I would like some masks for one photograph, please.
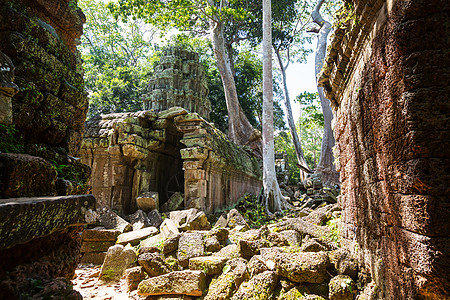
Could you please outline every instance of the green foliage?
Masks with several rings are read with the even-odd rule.
[[[22,138],[17,130],[14,125],[8,125],[0,124],[0,152],[11,153],[23,153],[24,149],[23,138]]]
[[[288,165],[289,171],[289,175],[288,184],[297,184],[301,181],[300,174],[300,170],[297,164],[298,162],[293,142],[291,133],[288,131],[281,131],[274,137],[275,147],[275,151],[278,153],[286,153],[287,157],[286,157]]]
[[[208,97],[211,103],[211,112],[210,116],[211,120],[219,130],[226,133],[228,129],[228,114],[223,86],[214,56],[212,46],[210,41],[204,38],[200,38],[196,37],[191,34],[178,34],[169,39],[166,46],[178,46],[196,52],[200,54],[200,62],[203,66],[206,74],[208,85],[210,91]],[[246,116],[252,125],[257,129],[261,129],[262,109],[262,63],[260,58],[249,49],[242,47],[240,52],[235,52],[233,64],[234,63],[236,87],[239,101]],[[279,87],[275,84],[275,95],[278,96],[274,102],[274,127],[281,130],[286,128],[284,121],[284,114],[279,102],[282,93]]]
[[[330,233],[328,237],[327,237],[330,241],[336,243],[338,246],[340,242],[340,232],[338,227],[338,223],[340,220],[340,218],[333,218],[328,221],[327,220],[326,226],[330,229]]]
[[[269,223],[270,219],[266,212],[265,206],[260,203],[257,196],[249,194],[247,194],[240,198],[236,207],[236,208],[241,214],[245,219],[248,224],[251,228],[259,228],[265,224]]]
[[[318,164],[323,133],[324,121],[323,114],[318,97],[317,93],[304,92],[296,97],[296,101],[300,103],[301,105],[302,114],[298,122],[298,126],[300,127],[302,148],[304,152],[305,158],[309,165],[315,168]]]
[[[130,20],[126,23],[117,22],[103,2],[92,0],[81,0],[80,5],[86,15],[87,21],[85,25],[80,47],[84,64],[86,88],[89,94],[90,103],[88,118],[101,113],[107,113],[127,111],[136,111],[142,109],[142,95],[147,92],[147,85],[151,75],[152,65],[151,57],[152,49],[151,40],[154,30],[140,20]]]

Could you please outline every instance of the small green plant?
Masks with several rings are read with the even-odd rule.
[[[23,153],[24,151],[24,145],[22,141],[22,137],[17,130],[14,125],[8,125],[0,124],[0,152],[11,153]]]
[[[330,233],[327,238],[331,241],[339,245],[340,241],[340,232],[338,227],[338,223],[340,219],[341,218],[332,218],[334,219],[330,219],[326,224],[330,230]]]

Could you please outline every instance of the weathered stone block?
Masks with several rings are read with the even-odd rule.
[[[194,257],[189,260],[189,269],[192,270],[199,270],[203,271],[207,275],[212,275],[221,274],[224,266],[227,260],[225,257],[205,256],[203,257]]]
[[[145,278],[145,274],[142,267],[135,267],[133,268],[127,269],[124,274],[124,275],[126,282],[126,288],[128,292],[132,291],[137,289],[139,283]]]
[[[195,257],[199,257],[204,255],[203,233],[199,232],[187,232],[182,234],[179,240],[177,254],[177,258],[181,266],[186,267],[189,265],[189,259]]]
[[[132,225],[119,216],[110,209],[105,207],[99,211],[99,220],[103,226],[107,229],[112,229],[117,230],[123,232],[128,232],[133,230]]]
[[[275,272],[270,271],[266,271],[255,276],[248,281],[241,284],[237,292],[233,295],[232,300],[247,299],[252,299],[256,300],[263,299],[271,299],[273,290],[274,290],[277,283],[277,276]]]
[[[330,280],[329,287],[329,299],[332,300],[352,300],[353,298],[353,292],[355,289],[355,285],[354,281],[349,277],[351,276],[343,275],[339,275],[335,277],[334,277]]]
[[[101,269],[99,279],[105,281],[112,281],[119,280],[122,276],[126,269],[129,268],[134,261],[136,257],[136,255],[133,248],[129,247],[125,247],[121,245],[114,245],[108,249],[105,259]]]
[[[158,229],[154,227],[148,227],[139,230],[123,233],[118,236],[117,240],[117,244],[120,244],[125,245],[129,243],[132,245],[138,245],[140,241],[145,239],[158,233]]]
[[[138,287],[138,294],[142,296],[158,295],[179,294],[198,297],[203,295],[203,292],[207,286],[206,285],[206,277],[203,271],[175,271],[168,274],[148,279],[141,282]]]
[[[137,197],[136,198],[136,202],[139,208],[148,213],[155,209],[159,209],[159,194],[156,192],[147,192],[142,194],[141,194]]]
[[[239,287],[244,280],[248,278],[246,263],[245,259],[239,258],[229,260],[226,264],[228,271],[224,271],[220,276],[212,280],[207,295],[205,296],[205,300],[220,300],[231,299],[233,294]]]
[[[159,253],[143,253],[138,256],[138,261],[139,265],[143,267],[146,273],[151,277],[153,277],[163,275],[171,272],[174,271],[174,268],[166,263],[163,256]]]
[[[95,198],[91,195],[77,195],[73,196],[46,197],[26,198],[0,199],[0,248],[8,248],[18,244],[24,243],[38,237],[47,235],[56,230],[61,230],[73,225],[82,225],[87,224],[85,217],[86,211],[95,209]]]
[[[328,276],[327,272],[327,268],[330,264],[328,256],[326,252],[319,252],[317,253],[309,252],[303,253],[280,253],[275,258],[276,268],[277,274],[290,280],[296,282],[321,283],[325,281]]]

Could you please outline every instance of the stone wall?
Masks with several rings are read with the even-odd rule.
[[[340,204],[343,208],[342,219],[342,235],[358,254],[362,265],[369,269],[377,286],[379,299],[446,299],[450,297],[449,253],[450,245],[449,201],[450,163],[450,138],[449,130],[450,110],[448,96],[450,92],[449,75],[450,60],[448,15],[450,10],[450,3],[446,1],[399,0],[395,1],[369,0],[354,0],[355,16],[346,28],[337,30],[320,80],[332,104],[336,118],[334,127],[342,186]]]
[[[26,141],[30,143],[43,144],[65,148],[70,154],[76,156],[79,150],[88,103],[84,87],[80,56],[75,47],[77,40],[82,35],[82,28],[85,18],[75,1],[44,0],[26,1],[28,0],[11,1],[1,0],[0,5],[0,56],[8,56],[13,64],[14,76],[13,80],[18,89],[18,93],[12,97],[12,117],[17,130],[21,133]]]
[[[81,36],[84,16],[74,0],[0,0],[0,258],[0,299],[54,298],[63,299],[80,299],[80,295],[73,291],[69,283],[80,260],[80,242],[79,233],[86,224],[95,221],[90,217],[95,209],[95,200],[92,195],[64,196],[74,194],[81,194],[86,191],[90,170],[73,156],[78,156],[88,103],[84,88],[80,56],[76,49],[77,39]]]
[[[184,108],[175,107],[158,113],[150,111],[104,115],[87,122],[81,153],[83,162],[90,165],[93,171],[91,180],[92,192],[96,196],[98,205],[110,207],[126,214],[134,213],[137,209],[136,197],[148,192],[157,192],[159,196],[159,209],[177,191],[185,194],[184,206],[198,208],[210,213],[216,209],[228,206],[237,201],[245,192],[258,193],[261,187],[261,171],[257,160],[247,152],[232,143],[220,132],[196,113],[188,113]]]
[[[5,171],[0,174],[0,198],[31,196],[80,194],[86,191],[90,171],[86,166],[79,163],[74,157],[78,157],[88,104],[84,86],[80,55],[76,48],[77,39],[81,36],[83,23],[85,19],[84,15],[76,5],[76,1],[42,0],[24,0],[12,1],[0,0],[0,125],[0,152],[15,152],[43,158],[46,162],[34,160],[33,168],[23,174],[18,173],[18,165],[24,165],[24,161],[31,161],[29,157],[12,156],[0,158],[0,167]],[[36,184],[37,177],[40,171],[45,171],[53,166],[58,172],[47,177],[47,187],[42,192]],[[29,188],[21,188],[24,179]]]

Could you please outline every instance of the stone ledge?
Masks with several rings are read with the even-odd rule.
[[[0,249],[4,249],[12,247],[16,245],[25,243],[35,238],[45,236],[57,230],[63,229],[73,225],[81,225],[90,223],[86,219],[85,215],[87,211],[95,209],[95,199],[93,195],[75,195],[71,196],[44,197],[22,198],[0,199]]]

